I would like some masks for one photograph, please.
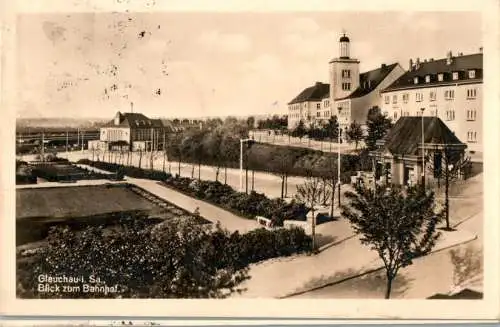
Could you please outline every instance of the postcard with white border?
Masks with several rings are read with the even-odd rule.
[[[86,1],[38,0],[3,3],[0,154],[2,263],[0,313],[9,316],[86,316],[256,318],[498,319],[499,142],[499,9],[497,1],[421,1],[412,4],[395,1],[176,1],[144,0]]]

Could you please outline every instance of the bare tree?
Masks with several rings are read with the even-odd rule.
[[[466,179],[469,168],[470,170],[471,162],[470,157],[464,156],[463,150],[455,148],[451,145],[446,145],[441,149],[435,149],[433,153],[433,159],[428,155],[426,158],[427,166],[433,174],[433,177],[438,181],[438,188],[441,188],[441,180],[444,184],[444,205],[446,225],[446,230],[451,230],[449,218],[449,196],[450,186],[461,179]]]
[[[321,178],[314,177],[310,173],[304,184],[297,186],[297,190],[296,197],[297,201],[303,203],[310,209],[312,218],[311,224],[312,242],[313,242],[312,247],[313,251],[316,251],[317,247],[316,240],[316,234],[315,230],[317,221],[315,213],[315,207],[320,204],[324,196],[329,190],[325,188],[322,182]]]
[[[141,168],[142,159],[143,153],[143,149],[141,148],[139,148],[139,158],[138,167]]]

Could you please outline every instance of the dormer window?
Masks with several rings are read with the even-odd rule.
[[[428,83],[430,82],[430,75],[426,75],[425,78],[425,82]]]
[[[418,84],[418,77],[414,77],[414,84]]]
[[[470,79],[474,79],[475,77],[475,70],[469,70],[469,77]]]
[[[459,76],[458,72],[453,72],[452,75],[452,79],[454,80],[458,80]]]
[[[444,80],[444,74],[443,73],[439,73],[438,76],[438,81],[440,81],[440,82]]]

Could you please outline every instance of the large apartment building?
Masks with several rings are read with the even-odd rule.
[[[483,117],[482,110],[483,57],[482,52],[474,54],[466,55],[459,53],[455,57],[449,51],[446,58],[435,60],[431,59],[422,61],[417,58],[415,62],[410,60],[408,71],[391,85],[382,91],[382,100],[380,106],[384,113],[396,121],[401,117],[408,116],[432,116],[439,117],[461,141],[467,144],[467,151],[481,154],[483,141],[482,124]]]
[[[383,64],[377,68],[363,73],[359,72],[359,60],[350,57],[350,39],[344,34],[339,40],[339,56],[329,62],[329,84],[318,82],[314,85],[305,89],[288,104],[289,111],[288,118],[288,129],[294,129],[301,119],[307,126],[323,124],[332,116],[337,116],[340,125],[342,138],[346,138],[344,132],[352,122],[356,122],[364,126],[369,109],[380,103],[380,91],[391,84],[404,74],[404,69],[397,63],[387,65]]]
[[[337,116],[341,129],[341,136],[354,120],[364,126],[368,110],[375,106],[380,107],[384,113],[395,122],[401,117],[414,116],[438,116],[458,138],[467,145],[467,152],[480,157],[483,150],[482,113],[483,56],[481,47],[479,53],[466,55],[459,53],[454,56],[450,51],[444,59],[411,60],[407,72],[397,63],[387,65],[383,63],[380,67],[364,73],[359,73],[359,60],[350,57],[350,39],[344,34],[339,40],[339,56],[329,62],[330,84],[319,82],[305,89],[288,104],[288,128],[293,130],[301,120],[308,126],[325,123],[331,116]]]

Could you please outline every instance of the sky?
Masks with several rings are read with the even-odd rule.
[[[383,63],[399,62],[405,70],[410,59],[444,58],[447,52],[477,53],[482,45],[481,14],[476,12],[323,12],[234,12],[76,13],[55,13],[20,14],[17,18],[17,118],[49,117],[88,118],[110,118],[118,111],[130,111],[132,101],[134,112],[140,112],[152,117],[190,117],[287,113],[287,103],[305,88],[319,81],[328,83],[328,62],[338,56],[338,40],[344,30],[351,40],[351,57],[359,59],[361,72],[377,68]]]

